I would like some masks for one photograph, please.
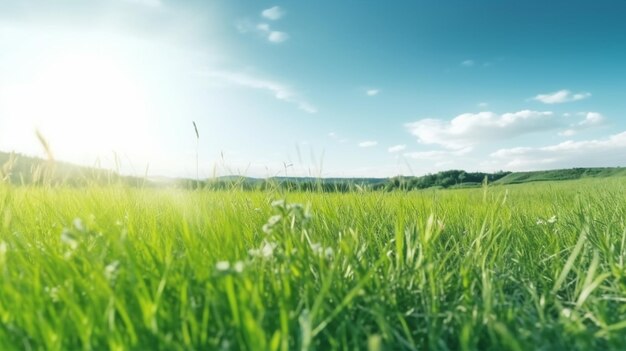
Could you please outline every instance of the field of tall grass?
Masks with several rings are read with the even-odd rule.
[[[146,189],[117,186],[80,188],[15,186],[0,184],[0,350],[494,350],[625,350],[626,340],[626,178],[607,178],[465,189],[394,192],[313,193],[270,191],[264,192]]]

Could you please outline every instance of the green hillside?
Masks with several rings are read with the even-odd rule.
[[[82,186],[100,184],[109,184],[122,182],[128,185],[140,185],[144,182],[141,178],[126,176],[121,176],[114,171],[90,167],[80,166],[65,162],[59,161],[50,161],[39,158],[13,153],[0,152],[0,180],[7,181],[13,184],[20,185],[40,184],[44,183],[53,184],[62,184],[70,186]]]
[[[577,168],[539,171],[527,172],[514,172],[509,174],[494,182],[494,184],[515,184],[539,181],[551,181],[570,180],[594,177],[601,177],[626,176],[626,168],[616,167],[618,168]]]
[[[12,153],[0,152],[0,179],[17,185],[36,184],[47,182],[72,186],[83,186],[95,184],[123,183],[132,186],[171,186],[181,188],[194,188],[198,187],[220,190],[234,189],[245,190],[264,190],[277,188],[293,191],[345,192],[364,189],[389,191],[396,190],[411,190],[433,188],[468,188],[481,186],[486,179],[489,184],[501,185],[543,181],[558,181],[588,178],[626,176],[626,168],[619,167],[605,168],[578,168],[523,172],[508,172],[500,171],[495,173],[475,172],[468,172],[461,170],[450,170],[419,176],[400,176],[388,178],[333,178],[287,177],[256,178],[241,176],[225,176],[198,181],[186,178],[175,178],[165,182],[152,181],[138,177],[122,176],[110,170],[81,166],[59,161],[52,162],[38,158]]]

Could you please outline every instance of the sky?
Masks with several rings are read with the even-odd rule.
[[[380,177],[418,175],[450,169],[473,171],[519,171],[578,167],[626,166],[626,25],[624,1],[504,1],[500,0],[406,1],[344,0],[340,1],[146,0],[96,0],[18,1],[0,0],[0,150],[44,156],[36,131],[46,138],[56,159],[82,164],[116,168],[126,174],[178,177],[205,177],[234,174],[250,176]],[[194,132],[192,121],[198,125],[199,139]]]

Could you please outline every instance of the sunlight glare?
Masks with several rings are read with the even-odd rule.
[[[31,133],[36,129],[40,130],[48,139],[56,155],[65,159],[87,162],[94,162],[96,158],[109,156],[114,152],[129,155],[140,154],[149,147],[147,128],[149,111],[146,102],[145,91],[139,79],[133,76],[132,68],[117,56],[101,52],[81,51],[66,53],[50,60],[44,65],[29,74],[29,79],[20,85],[12,87],[9,94],[7,111],[3,111],[15,125],[9,127],[15,128],[23,138],[25,133]],[[33,138],[17,141],[17,144],[32,143]]]

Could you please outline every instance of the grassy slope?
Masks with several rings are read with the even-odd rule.
[[[538,181],[548,181],[569,180],[585,178],[604,177],[626,176],[626,168],[575,168],[573,169],[568,169],[550,170],[527,172],[514,172],[494,182],[494,184],[515,184]]]
[[[626,349],[626,245],[626,183],[622,177],[477,189],[414,192],[326,194],[304,193],[218,192],[94,187],[86,189],[11,187],[0,184],[0,350],[40,349],[59,350],[72,349],[256,349],[363,349],[381,342],[385,349],[542,350]],[[290,203],[305,203],[307,209],[271,204],[274,199],[286,199]]]
[[[50,162],[37,157],[32,157],[19,154],[13,154],[4,152],[0,152],[0,181],[7,180],[14,184],[39,184],[43,183],[62,184],[70,186],[81,186],[99,184],[123,183],[129,185],[142,185],[145,183],[143,179],[135,177],[121,176],[115,172],[108,170],[100,169],[92,167],[78,166],[70,163],[58,161]]]

